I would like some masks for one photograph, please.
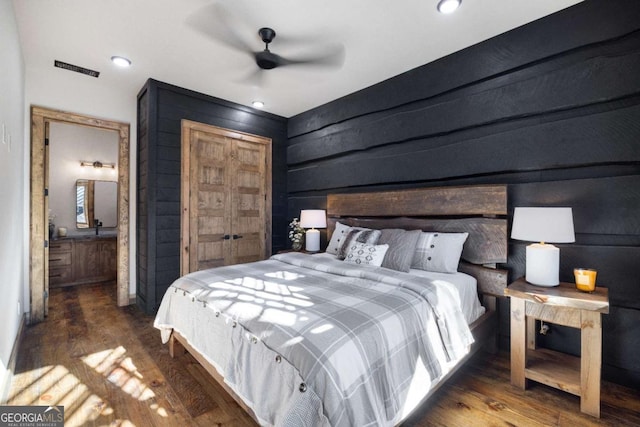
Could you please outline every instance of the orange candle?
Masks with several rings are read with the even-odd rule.
[[[575,281],[577,289],[586,292],[593,292],[595,289],[597,270],[591,269],[579,268],[575,268],[574,271]]]

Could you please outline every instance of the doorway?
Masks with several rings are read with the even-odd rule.
[[[30,216],[30,312],[29,324],[43,321],[48,312],[49,276],[48,253],[49,240],[48,227],[48,151],[49,128],[51,123],[58,122],[116,131],[118,135],[117,235],[117,306],[129,305],[129,147],[130,143],[129,124],[120,122],[105,120],[89,116],[39,107],[31,107],[31,163]]]

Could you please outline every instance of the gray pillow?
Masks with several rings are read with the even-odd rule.
[[[377,244],[388,244],[389,248],[381,266],[403,272],[409,272],[413,258],[418,239],[422,233],[421,230],[413,230],[409,231],[400,229],[383,229]]]
[[[351,245],[356,242],[363,243],[370,245],[376,245],[380,236],[381,232],[379,230],[365,229],[351,229],[343,240],[343,242],[338,251],[337,256],[339,260],[344,260]]]
[[[419,238],[415,250],[411,267],[428,271],[447,273],[453,273],[457,272],[459,262],[468,233],[457,233],[423,232]]]
[[[355,229],[363,229],[358,227],[352,227],[341,223],[337,221],[333,232],[330,240],[326,249],[326,252],[332,254],[337,255],[340,248],[344,242],[344,239],[350,230]]]

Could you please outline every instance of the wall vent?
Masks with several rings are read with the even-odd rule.
[[[54,66],[60,68],[76,72],[90,76],[98,78],[100,73],[100,72],[74,65],[63,62],[62,61],[54,60]]]

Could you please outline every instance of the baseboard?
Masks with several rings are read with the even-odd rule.
[[[0,378],[0,404],[6,404],[15,370],[19,348],[23,331],[25,324],[26,314],[22,314],[18,331],[7,366],[7,371],[3,378]]]

